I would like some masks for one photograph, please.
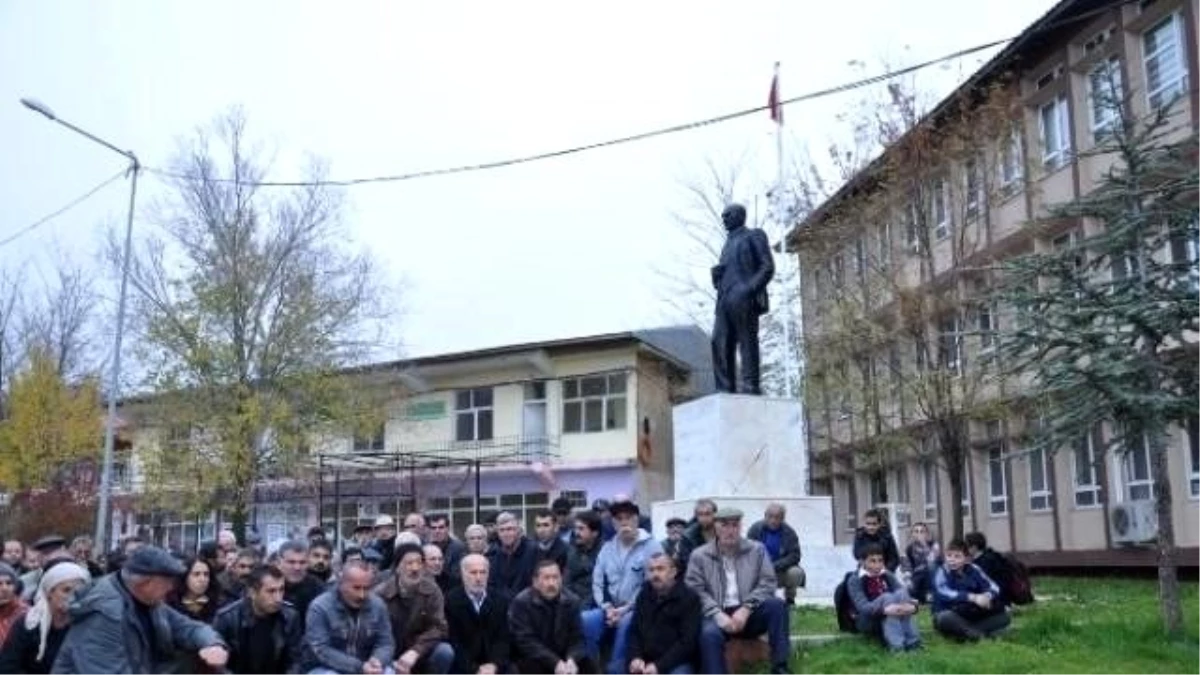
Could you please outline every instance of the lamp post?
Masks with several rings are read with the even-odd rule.
[[[22,98],[20,102],[27,108],[76,133],[125,157],[129,162],[128,174],[132,178],[122,259],[122,268],[119,291],[115,333],[108,391],[107,411],[98,508],[94,542],[104,550],[109,548],[107,536],[109,527],[115,438],[116,408],[119,395],[119,381],[121,365],[121,353],[127,295],[127,287],[130,265],[132,232],[138,175],[141,168],[139,160],[132,151],[122,149],[60,118],[46,105],[34,99]]]

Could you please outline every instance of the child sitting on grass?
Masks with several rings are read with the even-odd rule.
[[[871,543],[863,548],[863,559],[860,570],[847,581],[847,592],[855,607],[858,633],[879,637],[892,653],[923,648],[914,618],[919,604],[908,593],[905,587],[894,574],[886,570],[884,547]]]
[[[1011,619],[1000,599],[1000,588],[977,566],[967,561],[967,548],[962,539],[953,539],[945,548],[943,564],[937,568],[934,576],[933,621],[935,629],[948,637],[968,641],[976,641],[984,637],[994,637],[1008,626]]]

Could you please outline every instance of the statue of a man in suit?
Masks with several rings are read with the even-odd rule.
[[[729,204],[721,214],[727,237],[718,264],[712,268],[712,281],[717,292],[712,347],[716,389],[722,392],[761,395],[759,317],[769,310],[767,287],[774,274],[774,264],[767,237],[762,230],[745,228],[746,210],[741,204]],[[741,360],[740,386],[736,386],[736,358],[739,353]]]

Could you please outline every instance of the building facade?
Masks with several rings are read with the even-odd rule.
[[[293,535],[319,522],[332,536],[347,538],[355,526],[387,514],[398,520],[411,511],[449,514],[453,530],[460,533],[477,518],[477,509],[514,511],[532,528],[533,514],[563,496],[579,507],[623,492],[644,504],[671,497],[673,469],[671,406],[713,390],[708,340],[701,330],[688,327],[657,329],[509,346],[371,365],[354,371],[364,385],[387,394],[383,421],[374,432],[313,438],[310,456],[317,478],[301,487],[287,481],[259,481],[251,523],[268,541]],[[196,519],[168,513],[142,513],[133,505],[114,516],[116,533],[147,532],[156,540],[185,549],[213,535],[219,524],[219,513]],[[135,431],[130,468],[118,467],[129,493],[137,493],[137,445],[156,442],[161,430],[146,428]]]
[[[1101,226],[1090,222],[1056,222],[1037,229],[1025,226],[1046,214],[1046,207],[1089,193],[1112,162],[1111,156],[1090,153],[1117,120],[1103,99],[1115,96],[1138,119],[1174,100],[1165,138],[1194,145],[1200,114],[1196,52],[1196,0],[1147,0],[1122,3],[1064,0],[1054,7],[895,144],[791,232],[789,245],[801,262],[805,341],[808,351],[808,429],[814,493],[833,495],[837,541],[849,542],[863,510],[884,506],[904,541],[909,524],[923,520],[942,541],[952,533],[948,514],[961,510],[966,531],[982,531],[996,549],[1014,551],[1036,565],[1153,565],[1152,528],[1130,528],[1118,521],[1153,513],[1153,475],[1148,447],[1133,447],[1106,454],[1099,450],[1114,431],[1104,425],[1056,453],[1021,447],[1036,415],[996,403],[1020,398],[1021,382],[974,376],[997,368],[996,330],[1020,324],[1020,314],[980,301],[991,282],[987,268],[1009,256],[1063,246]],[[1195,419],[1187,428],[1173,429],[1168,457],[1177,538],[1185,564],[1196,565],[1200,512],[1200,449]],[[962,499],[954,503],[929,416],[931,409],[969,416]],[[1198,242],[1187,240],[1157,253],[1191,265],[1194,285]],[[913,397],[911,382],[924,377],[932,383]]]

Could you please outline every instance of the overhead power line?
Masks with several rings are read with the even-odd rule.
[[[127,168],[120,171],[62,207],[12,234],[0,241],[0,249],[61,215],[92,197],[106,187],[127,174]]]
[[[416,171],[396,175],[307,181],[248,181],[231,178],[198,176],[146,166],[146,170],[164,177],[183,180],[201,180],[220,183],[238,183],[243,185],[263,187],[305,187],[316,186],[345,187],[368,184],[397,182],[462,173],[483,171],[567,156],[593,150],[640,141],[721,123],[767,111],[769,103],[717,116],[611,139],[537,154],[480,163]],[[809,101],[868,86],[909,74],[948,61],[960,58],[1011,42],[1019,36],[995,40],[963,49],[900,69],[849,82],[785,99],[779,103],[784,106]],[[1064,25],[1081,22],[1118,7],[1139,0],[1116,0],[1105,5],[1043,26],[1042,31],[1058,28]]]

